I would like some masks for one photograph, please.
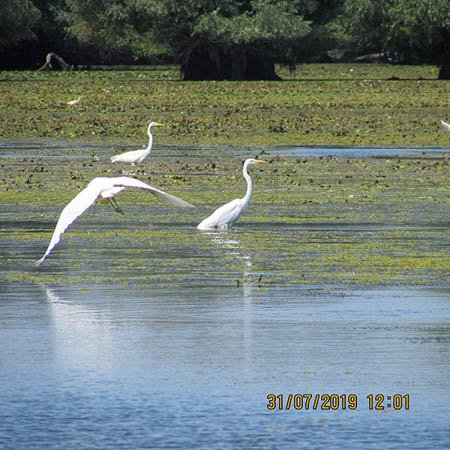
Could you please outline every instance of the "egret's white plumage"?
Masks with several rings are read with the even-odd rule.
[[[67,105],[72,106],[77,105],[83,98],[83,96],[79,96],[77,99],[73,100],[67,102]]]
[[[441,123],[444,128],[448,131],[450,131],[450,123],[447,123],[441,119]]]
[[[111,157],[111,162],[116,163],[114,162],[130,163],[133,165],[140,163],[146,158],[148,157],[151,151],[153,142],[153,137],[151,131],[151,127],[164,126],[157,122],[151,122],[148,126],[147,132],[149,137],[149,141],[147,146],[145,149],[126,152],[115,156]]]
[[[265,160],[248,159],[244,161],[243,170],[243,175],[247,182],[247,189],[246,194],[243,198],[235,199],[218,208],[208,217],[201,222],[196,228],[200,230],[221,229],[229,229],[239,218],[242,213],[249,204],[253,189],[251,177],[248,173],[248,166],[256,164],[265,163]]]
[[[97,177],[90,182],[87,187],[75,196],[64,208],[59,218],[48,247],[43,257],[36,261],[36,265],[41,264],[59,242],[62,235],[70,225],[94,203],[99,196],[106,199],[113,200],[113,196],[127,187],[141,188],[147,191],[161,199],[166,201],[173,205],[181,207],[194,207],[191,204],[179,198],[151,186],[139,180],[128,177]],[[121,213],[120,208],[113,203],[114,208]]]

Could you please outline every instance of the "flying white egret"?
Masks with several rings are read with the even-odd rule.
[[[229,229],[239,218],[248,205],[252,194],[252,180],[247,170],[250,165],[266,163],[264,160],[246,159],[243,166],[243,175],[247,182],[247,189],[246,194],[243,198],[235,199],[218,208],[208,217],[201,222],[196,228],[200,230],[221,229]]]
[[[191,204],[177,197],[162,191],[134,178],[126,177],[97,177],[90,182],[87,187],[77,194],[65,207],[61,213],[48,247],[43,257],[36,261],[35,265],[40,265],[53,249],[59,242],[62,235],[70,225],[94,203],[99,196],[108,200],[117,212],[122,212],[113,196],[127,187],[132,187],[144,189],[161,199],[166,201],[173,205],[181,207],[194,207]]]
[[[441,123],[444,128],[448,131],[450,131],[450,123],[447,123],[441,119]]]
[[[151,127],[163,126],[163,124],[156,122],[150,122],[148,126],[147,132],[149,137],[149,141],[147,146],[145,149],[126,152],[112,157],[111,156],[111,160],[114,164],[115,162],[130,163],[133,165],[140,163],[146,158],[148,157],[151,151],[153,142],[153,137],[151,131]]]

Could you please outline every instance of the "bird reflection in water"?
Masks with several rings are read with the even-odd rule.
[[[54,353],[61,368],[70,371],[84,369],[99,372],[110,372],[112,362],[111,357],[114,353],[114,346],[111,331],[112,324],[107,311],[93,307],[87,307],[76,301],[64,298],[64,289],[57,290],[42,284],[38,284],[44,291],[48,307],[48,313],[51,324]]]
[[[244,297],[247,293],[250,294],[251,289],[255,286],[261,287],[262,279],[262,274],[255,274],[253,270],[253,264],[250,255],[245,250],[241,241],[234,237],[230,237],[230,233],[226,232],[219,233],[217,232],[211,232],[206,234],[211,236],[211,241],[221,249],[228,256],[232,258],[237,265],[241,267],[242,273],[242,279],[235,279],[236,286],[238,287],[242,286],[244,290]]]

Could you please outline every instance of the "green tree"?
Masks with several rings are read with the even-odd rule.
[[[185,79],[247,79],[270,78],[274,76],[272,60],[298,39],[308,34],[310,27],[300,14],[302,1],[244,0],[197,0],[187,0],[182,2],[175,0],[66,0],[67,9],[63,16],[68,26],[68,30],[82,42],[94,44],[103,48],[107,52],[128,51],[136,57],[148,57],[169,56],[180,62]]]
[[[337,42],[333,34],[327,26],[332,21],[342,12],[343,0],[303,0],[299,5],[299,12],[310,24],[311,31],[304,37],[296,40],[289,48],[289,55],[292,63],[319,58],[326,57],[327,52],[337,47]]]
[[[339,40],[349,46],[355,46],[363,51],[379,51],[398,52],[408,61],[413,63],[422,62],[435,63],[441,67],[441,78],[448,78],[450,74],[450,9],[448,0],[345,0],[343,14],[339,16],[333,24],[333,28]]]
[[[38,22],[40,18],[40,11],[36,8],[31,0],[1,0],[0,5],[0,48],[3,47],[13,46],[23,40],[34,38],[33,28]]]

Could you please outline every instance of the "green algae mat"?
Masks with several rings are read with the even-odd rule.
[[[146,285],[210,285],[239,286],[248,283],[260,286],[297,284],[314,285],[449,285],[449,213],[448,156],[450,134],[439,125],[439,118],[449,121],[449,82],[437,80],[437,69],[431,66],[307,65],[290,74],[280,67],[283,82],[179,82],[179,74],[172,68],[149,70],[66,72],[0,72],[0,279],[61,283],[112,283]],[[130,175],[193,203],[197,208],[188,211],[168,206],[141,192],[125,191],[116,197],[126,216],[115,214],[106,202],[99,201],[69,229],[56,249],[39,269],[32,264],[44,253],[61,210],[93,177]],[[250,207],[230,233],[199,233],[195,226],[218,206],[245,193],[245,184],[240,170],[245,157],[261,157],[270,163],[253,171],[254,194]],[[304,146],[392,147],[391,155],[356,157],[297,156],[272,148],[291,145]],[[142,165],[135,167],[110,164],[110,155],[142,147],[147,142],[146,127],[150,120],[162,121],[166,127],[155,130],[152,154]],[[396,147],[429,147],[439,151],[396,156]],[[74,107],[67,103],[82,96]]]
[[[145,136],[146,124],[152,120],[164,122],[167,128],[158,132],[157,142],[164,144],[178,144],[203,146],[220,145],[257,146],[262,147],[276,145],[349,145],[434,146],[449,146],[449,137],[440,127],[439,118],[449,121],[449,103],[450,81],[436,80],[437,68],[429,66],[341,65],[301,65],[293,75],[280,70],[285,82],[180,82],[176,70],[157,70],[62,72],[0,72],[0,139],[72,140],[121,143],[140,142]],[[81,101],[72,107],[67,103],[82,96]]]
[[[89,284],[108,283],[144,286],[201,286],[218,285],[229,286],[256,285],[262,288],[273,285],[378,286],[389,285],[448,286],[449,262],[448,212],[449,208],[448,162],[446,153],[422,153],[404,156],[364,157],[298,157],[246,149],[237,150],[156,145],[151,156],[138,167],[111,165],[108,158],[118,150],[114,146],[50,145],[28,145],[1,147],[0,209],[1,278],[11,281],[20,280],[32,282]],[[44,253],[61,210],[94,176],[130,175],[197,205],[195,209],[179,209],[157,201],[145,192],[127,190],[116,197],[126,215],[116,214],[105,201],[100,200],[65,233],[60,243],[41,267],[34,267],[32,263]],[[245,193],[245,183],[241,173],[242,161],[247,155],[266,159],[269,163],[251,171],[254,184],[254,195],[248,209],[230,232],[206,233],[197,231],[195,226],[218,206]]]

